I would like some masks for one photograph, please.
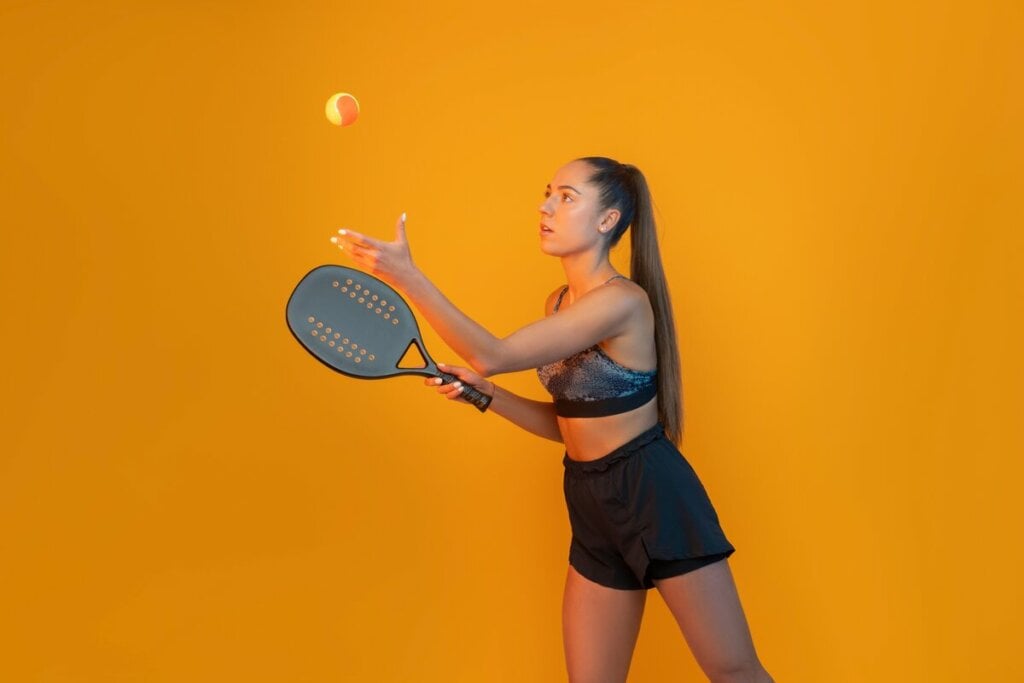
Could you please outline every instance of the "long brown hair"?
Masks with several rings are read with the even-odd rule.
[[[630,241],[631,251],[630,278],[647,292],[654,313],[658,392],[658,413],[667,437],[678,447],[682,438],[684,417],[682,398],[681,370],[672,308],[659,250],[652,200],[646,179],[638,168],[606,157],[591,156],[575,159],[589,163],[595,171],[588,181],[599,189],[599,212],[612,208],[620,209],[620,217],[607,242],[607,249],[614,248],[628,228],[632,227]]]

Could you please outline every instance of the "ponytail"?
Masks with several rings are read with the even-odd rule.
[[[599,212],[612,207],[620,209],[620,219],[608,239],[609,250],[617,244],[627,229],[631,227],[630,244],[631,249],[630,278],[646,291],[654,313],[655,327],[654,331],[657,360],[658,406],[659,421],[663,424],[667,437],[678,447],[683,436],[684,418],[682,399],[681,370],[672,307],[659,249],[652,200],[646,178],[636,166],[621,163],[605,157],[584,157],[579,160],[589,163],[596,171],[588,181],[599,189]]]

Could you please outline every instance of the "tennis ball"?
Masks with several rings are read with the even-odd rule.
[[[332,95],[328,100],[326,106],[326,115],[329,121],[335,125],[342,126],[350,125],[357,120],[359,113],[359,104],[355,97],[350,94],[342,92]]]

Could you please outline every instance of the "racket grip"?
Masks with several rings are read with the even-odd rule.
[[[463,382],[463,390],[460,397],[471,403],[481,412],[485,411],[491,402],[493,397],[486,395],[467,383]],[[460,381],[458,377],[444,372],[439,372],[444,384],[449,384],[456,381]]]

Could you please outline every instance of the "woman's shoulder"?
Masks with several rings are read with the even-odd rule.
[[[605,286],[615,286],[635,296],[639,295],[646,296],[646,290],[634,281],[624,276],[617,276],[605,283]]]
[[[650,302],[648,294],[644,288],[632,280],[625,277],[617,277],[606,282],[603,286],[616,291],[619,295],[624,297],[637,308],[645,309],[650,307]]]

